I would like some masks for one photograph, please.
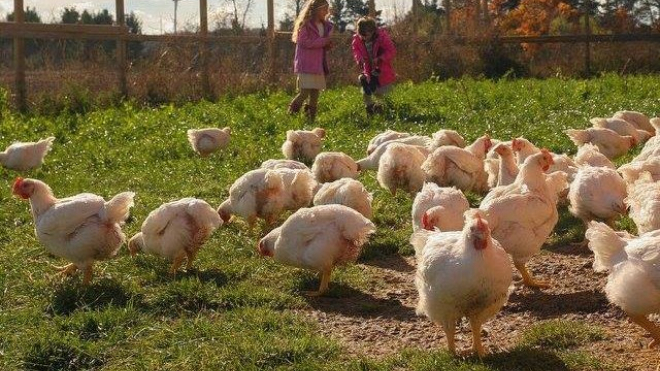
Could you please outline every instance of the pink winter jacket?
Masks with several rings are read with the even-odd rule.
[[[373,57],[377,57],[381,60],[377,64],[380,70],[379,82],[381,86],[387,85],[395,81],[395,73],[391,63],[396,53],[395,47],[393,43],[385,29],[379,28],[376,33],[376,36],[373,43]],[[357,64],[362,67],[364,74],[370,78],[373,67],[369,65],[369,59],[367,49],[363,41],[358,34],[354,34],[352,44],[353,55]]]
[[[328,65],[326,59],[326,52],[325,48],[330,41],[330,34],[333,28],[333,24],[324,20],[324,36],[321,37],[315,24],[311,21],[303,25],[298,31],[294,61],[294,73],[325,74],[329,74]]]

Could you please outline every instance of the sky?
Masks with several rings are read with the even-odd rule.
[[[123,0],[126,13],[134,12],[142,22],[143,33],[151,34],[172,33],[174,20],[174,0]],[[74,8],[81,12],[86,9],[92,13],[107,8],[113,15],[115,11],[115,0],[95,1],[41,0],[23,0],[26,7],[36,8],[43,22],[49,23],[60,18],[60,14],[65,7]],[[177,17],[177,27],[180,31],[186,24],[193,25],[199,25],[199,0],[180,0],[178,4]],[[410,8],[411,0],[376,0],[377,8],[382,9],[385,20],[393,19],[395,13],[399,13]],[[251,27],[258,27],[267,22],[266,0],[253,0],[253,6],[246,23]],[[231,9],[229,0],[207,0],[208,6],[209,27],[212,28],[219,15]],[[275,10],[276,26],[278,19],[282,19],[287,7],[287,0],[275,0]],[[0,0],[0,19],[4,19],[7,14],[13,11],[13,0]]]

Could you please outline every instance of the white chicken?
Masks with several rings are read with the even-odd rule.
[[[586,144],[579,146],[574,161],[578,167],[582,166],[586,166],[603,167],[614,169],[616,168],[612,161],[602,154],[596,145],[590,143],[586,143]]]
[[[465,148],[450,146],[439,147],[431,153],[422,166],[428,180],[436,183],[441,186],[455,186],[463,191],[472,190],[478,192],[482,192],[486,191],[488,187],[487,183],[488,177],[484,167],[484,159],[492,144],[489,135],[484,135],[476,140],[469,146]]]
[[[632,184],[639,178],[642,173],[646,172],[650,173],[651,176],[654,181],[660,180],[660,157],[654,157],[643,161],[631,162],[631,163],[620,166],[618,170],[627,184]]]
[[[429,148],[432,151],[442,146],[454,146],[464,148],[467,144],[464,138],[457,132],[453,130],[442,129],[436,132],[432,135],[432,141]]]
[[[305,170],[309,170],[309,167],[303,163],[294,160],[278,159],[270,159],[265,161],[261,164],[260,168],[265,169],[273,170],[281,168],[298,169]]]
[[[586,143],[591,143],[597,145],[601,153],[610,159],[614,159],[625,154],[633,147],[637,144],[635,138],[628,136],[622,136],[610,129],[602,128],[589,128],[584,130],[570,129],[564,131],[574,143],[579,147]]]
[[[469,211],[466,215],[465,226],[462,231],[446,232],[433,232],[421,230],[413,234],[411,242],[420,255],[415,282],[419,295],[417,313],[426,315],[429,319],[443,327],[445,332],[449,351],[456,354],[455,339],[455,328],[458,321],[464,316],[469,320],[473,336],[472,349],[480,358],[486,354],[481,339],[481,327],[485,322],[496,314],[507,301],[512,278],[509,258],[496,239],[492,238],[488,223],[479,216],[471,217]]]
[[[313,203],[315,206],[331,204],[340,204],[351,208],[359,212],[367,219],[371,219],[373,215],[372,208],[372,202],[373,198],[372,194],[368,192],[360,181],[349,178],[342,178],[333,182],[326,183],[322,185],[314,197]]]
[[[310,164],[321,150],[322,142],[326,134],[325,130],[321,128],[316,128],[310,131],[300,130],[289,130],[286,134],[286,140],[282,146],[282,151],[286,159],[299,161]]]
[[[612,116],[615,118],[619,118],[624,120],[634,125],[637,129],[644,130],[655,136],[656,130],[655,126],[653,126],[649,117],[640,112],[634,111],[618,111]]]
[[[637,229],[640,234],[660,229],[660,183],[655,182],[652,176],[649,172],[643,172],[635,182],[628,187],[628,195],[624,202],[629,206],[629,215],[636,225]]]
[[[426,177],[424,172],[421,167],[426,158],[415,146],[399,143],[394,143],[387,147],[385,153],[380,157],[377,176],[377,180],[382,187],[390,191],[392,195],[396,195],[397,190],[401,189],[413,194],[419,191],[422,187]]]
[[[652,135],[650,132],[643,130],[638,129],[631,123],[623,119],[617,118],[592,118],[590,121],[595,128],[605,128],[610,129],[616,132],[620,135],[625,136],[631,136],[636,139],[636,143],[643,143],[647,141]]]
[[[566,173],[571,181],[577,171],[577,166],[573,160],[568,156],[564,154],[557,154],[549,151],[553,158],[553,163],[545,173],[552,173],[558,171],[562,171]],[[525,138],[520,137],[512,140],[511,148],[515,154],[518,161],[518,165],[521,166],[527,157],[540,152],[541,150]]]
[[[281,175],[284,187],[284,209],[289,210],[296,210],[302,207],[306,207],[310,205],[313,199],[315,190],[317,189],[318,185],[310,170],[304,169],[305,170],[297,169],[280,168],[273,170]]]
[[[620,215],[626,213],[626,206],[624,201],[627,195],[626,184],[616,170],[602,167],[597,167],[585,166],[580,168],[573,182],[571,182],[568,196],[570,203],[569,211],[576,217],[582,220],[586,227],[589,221],[594,220],[606,221],[609,225],[613,225],[616,218]]]
[[[426,157],[429,153],[427,146],[430,141],[430,138],[425,136],[410,136],[385,142],[381,144],[365,158],[361,159],[356,162],[360,171],[369,169],[374,170],[378,169],[380,158],[391,144],[398,143],[408,144],[414,146]]]
[[[545,172],[553,163],[552,156],[547,150],[543,150],[539,153],[528,157],[522,167],[514,183],[493,189],[483,200],[480,207],[491,228],[493,236],[511,256],[515,266],[520,272],[525,285],[533,287],[549,287],[548,283],[536,281],[528,271],[525,265],[527,261],[539,252],[543,244],[554,228],[558,220],[558,214],[556,206],[556,190],[549,188]]]
[[[257,251],[263,256],[268,256],[281,263],[288,265],[320,272],[321,276],[319,291],[306,293],[311,296],[321,295],[327,291],[332,271],[336,266],[355,261],[360,254],[362,246],[376,229],[374,224],[358,212],[344,205],[324,205],[301,209],[293,214],[279,227],[273,230],[260,240]]]
[[[429,230],[439,229],[441,231],[457,231],[463,229],[464,221],[463,216],[470,206],[468,200],[462,192],[454,187],[440,187],[433,183],[428,182],[424,184],[423,188],[416,196],[413,202],[412,211],[412,222],[413,232],[423,228]]]
[[[129,210],[133,206],[134,192],[120,193],[107,202],[101,197],[90,193],[84,193],[61,199],[57,199],[48,185],[40,180],[17,178],[12,187],[12,193],[24,199],[29,199],[31,210],[35,225],[36,236],[49,253],[67,260],[72,263],[61,268],[60,274],[70,275],[81,269],[84,273],[83,284],[89,284],[93,274],[93,263],[114,257],[126,238],[120,227],[129,216]]]
[[[226,148],[229,143],[231,135],[231,130],[228,126],[222,129],[217,128],[189,129],[187,132],[188,139],[194,151],[200,154],[201,157],[207,157],[211,154],[219,150]]]
[[[23,171],[35,168],[42,164],[45,156],[51,149],[55,137],[50,137],[35,142],[17,142],[10,145],[2,152],[0,152],[0,163],[6,168],[14,170]]]
[[[490,188],[511,184],[515,179],[519,171],[514,154],[510,146],[503,142],[495,145],[492,150],[500,159],[486,159],[485,162],[486,163],[485,168],[488,174],[488,184]]]
[[[594,271],[610,271],[605,289],[609,301],[620,307],[632,321],[648,331],[653,339],[649,346],[651,348],[660,346],[660,327],[648,319],[649,314],[660,314],[660,234],[656,232],[644,234],[637,238],[630,240],[621,237],[613,230],[603,223],[591,222],[586,233],[589,243],[589,247],[595,254]]]
[[[166,203],[149,213],[141,227],[141,231],[134,235],[128,242],[128,248],[132,256],[141,251],[160,256],[172,261],[170,272],[173,275],[187,258],[187,269],[191,269],[194,260],[199,250],[216,228],[222,224],[222,220],[216,211],[209,204],[202,200],[193,198],[184,198],[179,200]]]
[[[247,172],[237,179],[230,188],[229,193],[229,198],[224,201],[219,207],[217,211],[225,223],[229,222],[232,215],[238,215],[245,218],[251,228],[255,224],[257,217],[265,219],[267,224],[272,225],[282,212],[285,204],[285,196],[286,197],[282,175],[276,171],[265,169],[258,169]]]
[[[341,178],[357,178],[359,173],[357,163],[348,155],[342,152],[322,152],[316,156],[312,169],[315,179],[320,183],[331,182]]]
[[[411,136],[409,133],[393,131],[388,129],[385,132],[377,134],[374,138],[372,138],[368,144],[367,151],[367,155],[371,154],[380,144],[393,140],[398,139],[409,137]]]

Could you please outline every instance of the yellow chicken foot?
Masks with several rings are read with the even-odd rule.
[[[75,264],[71,263],[70,264],[63,266],[55,266],[53,265],[52,267],[59,271],[57,273],[63,276],[70,276],[76,272],[78,268]]]
[[[459,356],[456,351],[455,342],[455,329],[456,323],[455,321],[451,321],[450,323],[442,325],[443,329],[444,329],[447,341],[448,351],[455,356]]]
[[[548,282],[540,281],[535,280],[531,274],[528,271],[524,263],[515,263],[514,261],[514,266],[518,269],[521,274],[523,283],[525,286],[537,288],[548,288],[552,285]]]
[[[480,358],[484,358],[485,352],[482,342],[481,335],[481,323],[476,320],[470,319],[470,323],[473,340],[472,349]]]
[[[307,296],[311,297],[315,297],[322,296],[328,289],[329,283],[331,275],[332,269],[328,269],[321,272],[320,279],[320,286],[318,291],[308,291],[302,292]]]
[[[646,330],[652,335],[653,341],[649,344],[649,348],[655,348],[660,346],[660,327],[659,327],[649,320],[646,316],[642,315],[634,315],[628,314],[628,315],[632,322],[633,322],[640,326]]]

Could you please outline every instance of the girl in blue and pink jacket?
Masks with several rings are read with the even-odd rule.
[[[353,55],[356,62],[361,69],[361,73],[358,78],[363,90],[363,99],[367,113],[369,115],[379,111],[381,106],[375,105],[372,99],[372,94],[381,97],[389,93],[392,89],[395,78],[395,74],[392,63],[396,53],[395,47],[387,32],[382,28],[377,27],[376,21],[370,17],[363,17],[358,20],[357,25],[357,32],[353,38],[352,45]]]
[[[308,103],[304,105],[304,110],[309,120],[313,122],[316,115],[320,91],[326,88],[325,76],[329,73],[325,52],[333,46],[330,35],[334,26],[326,20],[329,10],[328,0],[308,0],[295,22],[292,39],[296,45],[294,63],[294,71],[297,76],[298,93],[291,102],[288,109],[290,114],[295,114],[299,112],[304,103],[308,98]]]

